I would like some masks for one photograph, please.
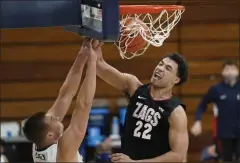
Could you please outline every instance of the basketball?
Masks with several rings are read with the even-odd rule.
[[[145,40],[144,40],[140,32],[142,30],[144,30],[146,35],[149,36],[150,36],[150,31],[147,25],[142,21],[136,18],[131,17],[127,17],[129,18],[124,19],[122,28],[120,30],[120,36],[118,40],[117,39],[117,43],[123,52],[124,51],[126,50],[126,52],[134,53],[138,51],[139,50],[146,48],[144,47],[149,43]]]

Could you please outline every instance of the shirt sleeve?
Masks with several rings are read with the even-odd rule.
[[[212,87],[208,90],[207,94],[204,95],[202,99],[197,108],[196,114],[195,117],[196,120],[201,120],[202,116],[202,114],[206,111],[207,107],[208,104],[214,101],[214,97],[215,99],[217,92],[216,94],[216,90],[215,87]]]

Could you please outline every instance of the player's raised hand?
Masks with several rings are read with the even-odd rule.
[[[92,39],[88,37],[85,37],[83,40],[81,48],[78,54],[78,55],[82,55],[85,54],[88,48],[89,45],[90,47],[90,41],[91,43]],[[88,56],[87,54],[86,56]]]
[[[111,161],[114,162],[134,162],[134,160],[133,160],[128,156],[122,153],[114,153],[116,154],[112,154],[111,157]]]
[[[92,45],[94,50],[98,57],[98,59],[103,59],[102,54],[102,49],[101,48],[104,43],[99,41],[95,39],[93,39],[93,41]]]
[[[88,61],[95,61],[97,60],[97,56],[94,50],[93,51],[93,47],[92,45],[93,39],[88,37],[85,37],[82,44],[82,49],[81,47],[80,53],[84,54],[84,55],[88,56]]]
[[[82,49],[87,48],[89,48],[93,45],[91,44],[93,39],[89,37],[84,37],[82,45]]]

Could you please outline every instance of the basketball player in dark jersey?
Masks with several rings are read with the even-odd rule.
[[[176,97],[172,95],[172,90],[175,85],[180,85],[187,80],[188,72],[188,67],[186,61],[181,55],[175,54],[171,54],[163,58],[156,67],[151,78],[151,82],[148,84],[142,84],[134,75],[119,72],[119,71],[105,62],[102,56],[101,48],[94,49],[98,55],[97,68],[97,75],[102,79],[119,90],[128,94],[129,96],[129,102],[128,109],[126,113],[124,135],[122,139],[122,153],[116,153],[111,156],[111,161],[116,162],[183,162],[186,156],[189,142],[188,141],[187,118],[185,111],[185,105]]]

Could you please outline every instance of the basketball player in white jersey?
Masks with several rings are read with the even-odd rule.
[[[81,162],[83,161],[78,151],[78,149],[84,137],[88,120],[90,110],[93,98],[95,92],[96,78],[96,59],[95,54],[91,48],[91,41],[89,38],[85,38],[81,49],[60,90],[57,98],[53,106],[49,109],[47,113],[41,112],[36,113],[27,119],[24,124],[23,131],[27,139],[33,142],[33,152],[32,154],[34,162],[57,162],[56,158],[58,149],[59,147],[59,154],[68,151],[74,151],[71,158],[76,162]],[[88,60],[88,69],[82,86],[79,92],[76,102],[76,106],[69,126],[63,135],[63,124],[61,123],[76,93],[80,83],[83,69],[85,64]],[[66,147],[70,144],[70,148]]]

